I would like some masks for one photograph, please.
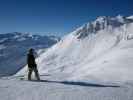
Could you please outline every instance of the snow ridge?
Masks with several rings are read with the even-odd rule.
[[[93,79],[105,81],[128,81],[132,80],[133,70],[133,52],[132,54],[133,48],[133,20],[128,17],[124,17],[119,15],[119,16],[114,17],[110,17],[102,16],[104,17],[99,17],[94,21],[86,24],[82,26],[76,30],[71,33],[67,35],[60,41],[55,45],[49,49],[44,53],[43,52],[37,60],[36,58],[39,69],[40,74],[51,73],[49,74],[53,75],[56,73],[61,74],[68,74],[62,79],[68,80],[72,80],[74,81],[81,80],[85,81]],[[25,75],[26,69],[26,67],[16,74],[18,75]]]
[[[110,28],[115,28],[125,25],[123,24],[128,24],[133,22],[133,20],[131,19],[128,18],[130,17],[124,17],[120,15],[119,15],[115,17],[111,17],[107,16],[109,17],[103,16],[98,17],[95,21],[91,22],[88,23],[84,25],[78,29],[76,30],[78,31],[74,32],[77,36],[78,34],[78,38],[83,38],[88,36],[88,35],[93,33],[94,34],[98,32],[99,31]]]

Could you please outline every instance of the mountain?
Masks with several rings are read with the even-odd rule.
[[[55,73],[57,73],[61,76],[65,76],[61,79],[77,81],[78,80],[82,81],[87,81],[93,79],[93,80],[112,81],[128,81],[133,80],[132,78],[133,74],[133,17],[131,16],[127,17],[119,16],[121,15],[114,17],[109,17],[103,16],[99,17],[94,21],[85,24],[79,28],[62,38],[60,42],[50,48],[45,52],[40,55],[37,60],[38,65],[40,74],[42,74],[42,75],[47,73],[54,77]],[[26,71],[26,66],[25,68],[18,72],[16,75],[25,75]]]
[[[41,49],[45,49],[43,51],[47,48],[50,47],[57,42],[58,42],[59,38],[54,36],[47,36],[33,35],[29,33],[24,33],[14,32],[12,33],[0,34],[0,76],[9,75],[11,75],[15,73],[19,70],[25,65],[26,65],[26,56],[28,49],[32,47],[33,48],[34,48],[39,52],[41,52]]]
[[[33,100],[92,100],[132,100],[133,96],[133,77],[132,79],[133,73],[133,16],[125,17],[121,16],[111,17],[107,17],[103,16],[98,18],[94,21],[90,22],[82,26],[76,30],[62,38],[59,42],[51,47],[45,51],[41,50],[40,56],[36,59],[40,75],[41,80],[37,82],[34,78],[30,82],[22,76],[27,74],[27,66],[26,66],[16,74],[12,76],[6,77],[0,77],[0,97],[4,100],[26,100],[24,99]]]

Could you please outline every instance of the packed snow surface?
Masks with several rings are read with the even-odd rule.
[[[60,75],[55,74],[55,75],[54,79],[53,76],[51,79],[51,75],[46,74],[43,76],[41,76],[42,81],[31,81],[19,80],[19,78],[10,78],[0,79],[0,100],[132,100],[133,96],[133,84],[131,83],[124,83],[120,84],[116,83],[104,83],[96,81],[82,82],[75,82],[59,81],[62,79],[60,79],[62,76],[63,79],[64,75],[60,76]]]

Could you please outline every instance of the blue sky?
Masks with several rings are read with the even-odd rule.
[[[133,14],[133,0],[0,0],[0,33],[15,32],[31,32],[35,33],[44,34],[54,33],[58,35],[63,35],[68,33],[72,31],[81,25],[95,19],[98,16],[115,16],[119,14],[126,16],[131,15]]]

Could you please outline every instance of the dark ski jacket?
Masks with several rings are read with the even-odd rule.
[[[29,68],[33,68],[36,67],[36,64],[34,55],[29,53],[28,55],[27,53],[27,63]]]

